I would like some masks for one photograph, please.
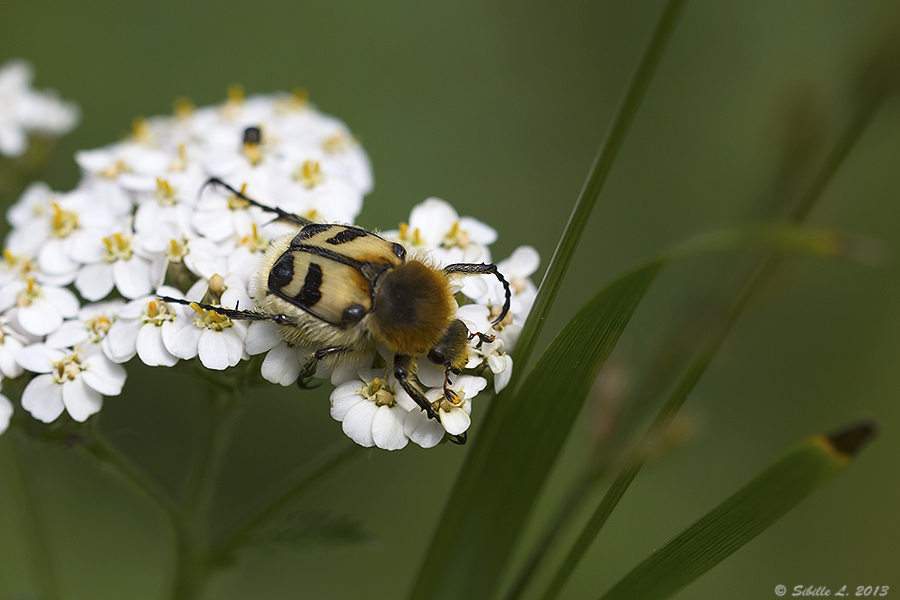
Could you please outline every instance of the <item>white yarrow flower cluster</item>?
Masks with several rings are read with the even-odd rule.
[[[33,69],[29,63],[20,59],[10,59],[0,66],[0,155],[15,158],[24,154],[28,148],[29,136],[36,135],[54,137],[62,135],[72,130],[80,119],[80,110],[74,103],[60,100],[52,90],[39,91],[32,89]]]
[[[104,397],[120,395],[127,376],[123,364],[136,358],[147,365],[169,367],[194,358],[206,368],[220,372],[263,352],[262,376],[282,386],[296,383],[314,348],[293,346],[280,337],[272,322],[232,320],[213,310],[161,301],[161,296],[237,309],[253,309],[253,284],[260,261],[270,242],[296,229],[209,180],[214,177],[266,205],[319,222],[353,223],[373,182],[368,156],[341,121],[316,111],[299,93],[246,97],[236,88],[222,105],[196,109],[181,103],[174,114],[138,122],[131,137],[117,144],[76,154],[83,178],[72,192],[55,192],[39,182],[30,186],[6,215],[12,227],[0,263],[0,370],[6,378],[30,377],[22,397],[22,407],[43,422],[52,422],[64,413],[82,422],[101,409]],[[469,429],[472,399],[492,381],[495,391],[503,388],[513,368],[508,354],[533,300],[534,287],[528,279],[539,263],[535,250],[522,247],[499,265],[514,290],[510,313],[495,328],[490,325],[504,303],[504,287],[493,275],[459,278],[460,317],[472,331],[486,336],[473,338],[468,373],[450,378],[451,399],[444,397],[445,370],[420,357],[416,381],[440,418],[430,419],[393,379],[387,361],[375,352],[357,364],[343,364],[315,373],[335,383],[331,411],[349,437],[361,445],[398,450],[410,441],[427,448]],[[431,198],[413,209],[409,224],[383,235],[417,252],[429,252],[437,265],[459,262],[491,262],[489,247],[497,233],[484,223],[458,215],[446,202]],[[0,394],[0,432],[5,428],[11,408]]]

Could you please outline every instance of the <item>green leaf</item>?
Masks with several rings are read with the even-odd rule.
[[[651,555],[615,585],[601,600],[619,600],[626,599],[659,600],[670,597],[740,548],[774,523],[807,496],[847,466],[858,451],[874,436],[877,427],[871,422],[862,422],[830,435],[814,435],[790,450],[746,486]]]
[[[478,433],[478,439],[467,459],[450,499],[412,594],[413,599],[463,598],[474,600],[491,596],[534,502],[577,416],[602,364],[617,341],[642,297],[666,261],[664,257],[621,276],[599,292],[572,318],[546,350],[515,395],[504,395],[496,400]]]

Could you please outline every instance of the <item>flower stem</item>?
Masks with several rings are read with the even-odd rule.
[[[340,448],[331,451],[327,457],[316,467],[297,475],[285,485],[284,490],[265,506],[260,509],[242,525],[236,528],[214,551],[211,562],[217,564],[225,562],[234,552],[247,544],[253,537],[255,533],[278,519],[290,508],[297,498],[305,494],[316,484],[329,475],[351,458],[360,455],[360,446],[342,444]]]
[[[62,598],[52,556],[47,541],[46,533],[38,513],[38,507],[35,499],[36,495],[22,470],[21,459],[21,447],[22,441],[17,431],[11,430],[5,434],[7,451],[0,450],[0,456],[8,457],[3,462],[4,466],[0,471],[6,476],[5,494],[14,499],[16,512],[19,517],[20,529],[26,540],[31,564],[35,572],[35,580],[40,590],[40,596],[49,600],[57,600]]]
[[[177,509],[176,504],[172,496],[140,466],[124,453],[95,427],[87,427],[81,432],[82,440],[82,447],[90,454],[96,458],[106,467],[115,473],[162,510],[173,522],[177,517]]]
[[[210,515],[216,487],[235,423],[240,412],[243,388],[239,386],[223,391],[222,386],[210,384],[208,388],[205,423],[198,444],[198,450],[189,472],[176,524],[176,561],[172,597],[179,600],[195,599],[200,595],[210,573]]]

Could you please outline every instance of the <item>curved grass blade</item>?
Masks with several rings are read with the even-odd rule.
[[[475,600],[492,596],[531,508],[580,410],[600,367],[617,341],[642,297],[666,261],[664,257],[621,276],[599,292],[572,318],[540,358],[516,395],[494,404],[493,418],[486,420],[460,474],[421,570],[411,597],[418,600],[443,598]]]
[[[622,600],[626,599],[661,600],[670,597],[736,551],[774,523],[807,496],[847,466],[853,458],[876,434],[874,422],[864,421],[829,435],[816,434],[790,450],[746,486],[652,554],[602,596],[600,600]]]
[[[773,253],[751,274],[731,307],[708,338],[695,359],[677,385],[645,434],[645,440],[661,431],[681,407],[709,365],[748,301],[779,266],[779,256]],[[829,153],[810,185],[790,214],[789,222],[796,224],[802,223],[851,150],[867,128],[879,108],[891,90],[890,86],[880,85],[872,96],[863,98],[848,125]],[[542,597],[546,600],[555,598],[600,530],[643,466],[643,459],[639,457],[620,473],[604,496],[573,545]]]

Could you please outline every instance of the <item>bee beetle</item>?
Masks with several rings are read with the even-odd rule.
[[[426,254],[410,254],[402,244],[386,240],[375,233],[350,225],[319,223],[255,201],[216,177],[210,179],[203,185],[220,185],[251,205],[275,214],[277,219],[297,226],[300,230],[272,242],[261,261],[254,285],[255,311],[198,305],[234,320],[268,321],[278,325],[280,335],[289,345],[315,347],[303,368],[298,383],[303,388],[321,361],[332,364],[365,356],[382,343],[393,355],[392,373],[399,384],[430,418],[438,418],[436,406],[428,401],[413,379],[416,371],[416,357],[422,355],[445,368],[443,391],[448,400],[458,402],[458,396],[450,387],[451,374],[459,374],[469,361],[469,343],[476,337],[485,342],[493,341],[493,336],[471,331],[455,316],[457,305],[450,284],[451,275],[493,275],[502,283],[505,293],[504,305],[492,326],[502,321],[510,309],[510,286],[494,264],[457,263],[437,268]],[[188,301],[161,296],[162,300],[186,305]],[[455,443],[466,443],[464,434],[450,437]]]

